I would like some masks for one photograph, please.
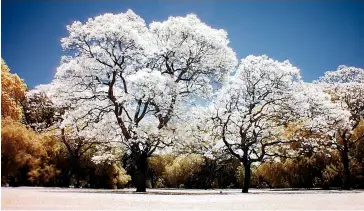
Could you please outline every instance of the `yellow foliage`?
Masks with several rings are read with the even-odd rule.
[[[291,161],[287,159],[285,163],[281,162],[277,163],[270,162],[264,163],[257,168],[254,173],[256,174],[259,179],[260,177],[261,182],[265,182],[270,185],[268,186],[279,188],[288,187],[289,185],[287,180],[286,175],[287,168],[291,168],[292,171],[294,171],[295,166],[291,165],[294,163],[289,162]]]
[[[2,58],[1,63],[1,114],[2,118],[9,117],[15,120],[19,121],[22,116],[22,111],[21,107],[20,102],[25,96],[25,92],[27,88],[23,80],[19,78],[18,74],[11,74],[9,69],[4,60]]]
[[[44,184],[55,177],[59,172],[55,167],[55,165],[50,162],[60,151],[61,147],[55,138],[46,134],[38,134],[27,128],[22,124],[8,117],[2,120],[1,129],[1,149],[2,171],[2,181],[6,182],[9,177],[15,177],[19,173],[19,169],[23,168],[27,169],[27,179],[34,185]]]
[[[354,133],[352,139],[355,140],[360,139],[360,138],[362,139],[357,141],[363,141],[364,139],[364,120],[362,120],[358,123],[360,124],[355,128]]]
[[[107,163],[102,163],[97,165],[96,175],[100,176],[104,179],[108,181],[106,181],[108,188],[116,189],[122,187],[124,187],[131,179],[131,178],[127,173],[124,168],[121,167],[119,163],[105,164]]]
[[[148,159],[148,166],[153,170],[157,177],[158,176],[162,176],[165,171],[167,165],[171,165],[175,157],[171,155],[155,155],[157,156],[153,156],[149,158]]]
[[[195,154],[192,154],[188,155],[182,155],[177,157],[171,164],[166,166],[165,168],[164,177],[166,181],[170,186],[177,187],[180,185],[185,183],[197,173],[200,171],[204,161],[203,157],[199,155]]]

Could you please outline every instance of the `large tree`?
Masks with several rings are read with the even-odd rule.
[[[165,22],[154,22],[147,27],[144,20],[130,10],[125,13],[117,14],[106,14],[90,19],[85,23],[75,22],[67,28],[70,36],[62,39],[62,47],[69,52],[68,56],[64,57],[54,79],[48,89],[48,93],[55,103],[66,105],[69,109],[64,116],[64,122],[80,122],[85,125],[84,130],[94,133],[102,134],[110,140],[120,141],[129,152],[136,165],[136,171],[133,180],[137,190],[142,192],[146,191],[146,182],[147,160],[156,150],[172,144],[173,122],[178,115],[181,107],[192,103],[197,99],[209,96],[213,88],[212,84],[222,79],[224,75],[234,68],[236,61],[235,54],[228,45],[227,33],[223,30],[216,30],[203,23],[194,15],[188,15],[184,17],[171,17]],[[105,133],[105,128],[115,132]],[[99,121],[104,121],[101,128]],[[96,124],[100,127],[91,127]]]
[[[248,192],[250,184],[251,172],[251,165],[255,162],[261,162],[266,158],[270,148],[280,144],[281,145],[289,142],[289,140],[279,138],[289,118],[285,118],[286,114],[282,113],[282,107],[292,94],[294,89],[295,83],[300,83],[300,77],[299,70],[287,61],[282,62],[276,61],[265,56],[249,56],[242,60],[236,72],[226,80],[209,109],[208,117],[217,143],[222,142],[225,147],[231,155],[239,159],[243,165],[245,174],[243,188],[242,192]]]
[[[330,94],[333,102],[340,107],[340,109],[348,114],[348,120],[343,124],[338,126],[335,134],[330,136],[328,141],[322,142],[323,145],[339,151],[340,153],[343,166],[343,189],[350,189],[350,150],[356,143],[364,138],[364,135],[355,135],[355,130],[359,129],[360,123],[364,117],[364,69],[340,65],[336,71],[327,71],[316,83],[320,84],[325,87],[326,92]]]

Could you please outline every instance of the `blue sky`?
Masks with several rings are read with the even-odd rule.
[[[30,88],[42,83],[50,83],[63,53],[60,44],[60,38],[67,36],[66,26],[76,20],[84,21],[88,18],[108,12],[113,13],[124,12],[130,8],[144,19],[147,23],[166,20],[170,16],[183,16],[189,13],[195,13],[203,21],[215,28],[222,28],[228,32],[232,47],[240,60],[250,54],[258,55],[265,54],[275,59],[282,60],[288,59],[295,65],[301,69],[301,73],[305,81],[311,81],[322,75],[326,70],[334,70],[338,65],[343,64],[360,67],[364,67],[364,1],[325,1],[321,2],[315,1],[215,1],[130,1],[48,1],[34,1],[2,0],[1,5],[2,10],[1,37],[1,55],[7,63],[11,70],[23,78]]]

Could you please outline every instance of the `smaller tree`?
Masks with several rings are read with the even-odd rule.
[[[289,120],[288,124],[286,124],[282,138],[289,140],[292,142],[291,148],[295,149],[297,154],[302,154],[313,153],[318,151],[328,153],[332,150],[321,144],[327,142],[329,138],[335,134],[337,129],[345,126],[348,121],[349,113],[341,108],[338,104],[332,102],[331,96],[325,92],[325,87],[319,84],[307,83],[301,83],[294,86],[294,94],[290,99],[283,103],[284,105],[282,108],[281,112],[288,114]]]
[[[23,80],[19,78],[18,74],[11,74],[9,68],[3,59],[1,59],[1,118],[9,117],[17,121],[21,119],[22,115],[22,111],[20,103],[23,100],[27,87]]]
[[[235,74],[229,77],[221,89],[217,94],[217,96],[210,108],[207,122],[210,124],[216,140],[222,142],[230,154],[240,160],[244,167],[244,184],[242,192],[247,193],[250,185],[251,171],[252,163],[263,161],[267,156],[270,148],[280,144],[281,145],[289,142],[279,137],[283,130],[285,125],[289,119],[285,118],[285,114],[281,112],[282,106],[289,99],[292,94],[294,85],[300,81],[299,70],[287,61],[281,62],[271,59],[265,56],[249,56],[242,60]]]
[[[102,145],[111,147],[113,141],[112,139],[116,136],[115,131],[108,127],[107,128],[108,122],[106,118],[97,122],[86,122],[82,119],[69,113],[69,106],[66,104],[57,105],[52,102],[53,95],[49,91],[49,85],[40,85],[27,93],[23,105],[25,115],[25,122],[37,132],[41,132],[50,131],[64,146],[68,154],[69,168],[67,177],[68,179],[64,185],[70,185],[70,179],[74,176],[76,182],[75,186],[80,187],[81,183],[82,165],[81,163],[85,154],[91,150],[96,150],[97,145]],[[97,159],[107,158],[108,152],[103,156],[97,156]],[[95,127],[99,128],[106,127],[106,129],[98,131]],[[51,96],[49,98],[46,93]]]
[[[26,93],[25,97],[22,101],[22,104],[24,116],[24,123],[29,126],[34,130],[38,132],[42,132],[49,131],[55,128],[61,120],[63,112],[64,114],[64,109],[56,107],[43,91],[34,89]]]
[[[342,111],[347,113],[348,120],[343,124],[336,126],[336,133],[328,137],[328,141],[322,142],[323,146],[327,146],[337,150],[340,152],[343,165],[343,189],[350,189],[350,154],[349,152],[355,145],[357,143],[364,138],[364,135],[354,135],[364,117],[364,69],[340,65],[336,71],[329,71],[327,72],[315,82],[324,86],[327,93],[331,95],[332,100]]]

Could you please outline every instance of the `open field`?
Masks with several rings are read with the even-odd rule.
[[[202,210],[223,210],[232,209],[237,210],[256,209],[265,209],[306,210],[364,210],[364,191],[326,191],[320,190],[298,191],[282,191],[260,190],[252,189],[250,194],[242,194],[238,189],[230,190],[161,190],[157,189],[149,190],[147,194],[134,194],[133,189],[113,190],[79,189],[42,188],[18,187],[20,188],[1,188],[1,193],[2,209],[25,209],[38,210],[45,209],[49,210],[58,209],[84,209],[91,210],[110,209],[165,210],[173,210],[178,209],[189,210],[193,209]]]

